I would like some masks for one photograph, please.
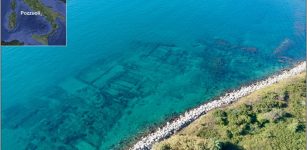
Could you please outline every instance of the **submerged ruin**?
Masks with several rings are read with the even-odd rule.
[[[278,70],[278,61],[274,57],[261,54],[259,48],[247,45],[237,44],[221,39],[201,40],[191,45],[191,49],[184,48],[171,44],[143,42],[137,41],[131,44],[130,50],[124,55],[99,61],[95,64],[81,71],[74,76],[68,77],[55,87],[51,87],[42,97],[33,96],[33,99],[24,104],[15,105],[3,111],[3,132],[10,132],[13,137],[4,137],[10,140],[10,144],[22,149],[35,150],[55,149],[59,150],[80,149],[104,149],[101,145],[108,143],[107,148],[114,147],[120,142],[139,132],[147,126],[153,124],[153,120],[162,120],[172,113],[177,112],[182,112],[211,98],[230,88],[234,88],[245,82],[265,76],[268,69],[272,71]],[[119,142],[108,142],[108,136],[113,136],[118,136]],[[115,130],[127,130],[127,134],[114,135]],[[162,111],[156,115],[151,116],[154,111]],[[270,63],[261,63],[270,59]],[[165,101],[170,105],[164,105]]]

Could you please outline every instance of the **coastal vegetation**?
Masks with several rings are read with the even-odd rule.
[[[193,150],[208,149],[277,149],[303,149],[306,147],[305,130],[305,125],[306,121],[305,117],[305,108],[306,86],[305,73],[303,73],[294,77],[257,91],[247,96],[242,98],[237,102],[226,107],[217,109],[209,112],[178,133],[163,141],[154,145],[152,149],[161,150],[178,150],[189,149]]]

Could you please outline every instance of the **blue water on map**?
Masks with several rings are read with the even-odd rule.
[[[133,141],[133,137],[149,130],[149,128],[165,122],[165,120],[207,101],[229,90],[270,75],[279,70],[292,65],[305,59],[305,0],[286,0],[282,1],[274,0],[204,0],[166,1],[159,0],[153,1],[144,0],[132,1],[125,0],[109,1],[84,1],[72,0],[67,2],[67,47],[2,47],[2,124],[3,150],[18,149],[37,149],[41,150],[66,149],[109,149],[122,147]]]

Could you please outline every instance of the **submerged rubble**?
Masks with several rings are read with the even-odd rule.
[[[275,49],[274,54],[275,55],[281,55],[281,53],[291,48],[291,47],[293,43],[290,39],[286,38],[279,44],[279,46]]]

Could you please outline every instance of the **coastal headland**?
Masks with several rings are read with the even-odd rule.
[[[159,128],[154,132],[148,135],[141,138],[131,149],[138,150],[147,149],[151,149],[153,145],[158,142],[168,138],[172,135],[184,128],[191,123],[196,120],[203,115],[211,110],[225,106],[237,101],[241,98],[250,94],[256,91],[267,87],[279,82],[300,74],[306,70],[306,62],[299,63],[291,69],[285,70],[272,76],[260,81],[254,83],[250,85],[244,86],[239,89],[232,92],[227,93],[217,99],[210,102],[204,104],[198,107],[188,111],[181,115],[176,119],[172,122],[167,122],[167,124],[161,128]]]

